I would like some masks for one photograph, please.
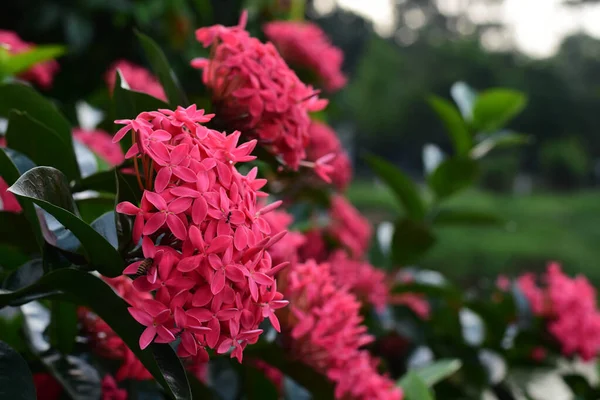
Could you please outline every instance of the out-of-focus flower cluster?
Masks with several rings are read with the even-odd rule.
[[[166,95],[163,88],[156,77],[146,69],[126,60],[118,60],[106,71],[105,79],[111,93],[114,89],[116,78],[116,71],[119,70],[123,78],[131,90],[145,93],[164,101],[167,101]]]
[[[287,274],[286,295],[292,304],[284,322],[285,329],[289,329],[291,337],[288,344],[295,355],[304,362],[324,374],[335,383],[335,396],[339,399],[402,399],[401,390],[395,386],[394,382],[377,372],[376,363],[366,350],[360,349],[374,339],[366,333],[367,329],[362,323],[363,319],[360,315],[360,302],[351,294],[336,285],[330,269],[330,265],[326,263],[318,264],[312,260],[302,264],[295,265]]]
[[[320,160],[327,160],[327,157],[333,158],[327,164],[329,167],[325,175],[338,190],[342,191],[346,189],[352,179],[353,174],[351,161],[341,143],[334,130],[324,123],[313,121],[310,125],[309,131],[310,141],[307,151],[307,156],[308,160],[316,163]]]
[[[542,278],[540,285],[533,274],[526,274],[518,278],[517,284],[529,301],[533,312],[547,320],[547,329],[560,344],[563,354],[568,356],[579,355],[586,361],[596,357],[600,350],[600,313],[597,308],[596,301],[596,291],[586,278],[582,276],[571,278],[564,274],[557,263],[551,263]]]
[[[111,166],[115,166],[121,164],[124,160],[124,156],[123,152],[118,144],[112,142],[112,135],[100,129],[92,130],[87,130],[76,128],[73,131],[73,137],[86,146],[100,157],[100,158]]]
[[[19,77],[24,80],[34,83],[36,83],[43,88],[51,88],[54,76],[59,71],[59,65],[55,60],[50,60],[34,65],[28,70],[22,73]],[[0,30],[0,46],[9,51],[9,54],[18,54],[26,52],[35,48],[35,44],[29,43],[22,40],[15,32],[4,30]]]
[[[268,39],[273,42],[285,60],[293,66],[304,69],[315,75],[324,89],[332,92],[343,88],[346,84],[347,80],[341,70],[343,62],[343,54],[340,49],[332,45],[329,39],[319,26],[310,22],[282,21],[273,21],[265,25],[263,29]]]
[[[306,148],[310,142],[309,129],[310,123],[309,112],[322,110],[328,102],[318,98],[318,91],[304,84],[288,66],[271,43],[264,44],[245,31],[245,15],[238,26],[226,27],[219,25],[198,29],[195,38],[206,47],[212,46],[210,58],[193,59],[192,66],[203,70],[203,82],[212,90],[212,97],[219,123],[230,129],[238,129],[248,136],[258,139],[260,144],[294,170],[298,169],[301,163],[306,157]]]
[[[209,129],[203,125],[214,117],[192,107],[146,112],[131,120],[116,121],[125,126],[116,133],[114,140],[119,142],[129,131],[134,141],[125,158],[133,158],[140,185],[145,188],[140,206],[125,201],[117,206],[117,211],[134,217],[133,243],[142,242],[142,256],[125,269],[124,274],[137,276],[132,285],[137,291],[155,293],[154,297],[129,308],[131,315],[146,328],[140,339],[140,346],[145,349],[151,342],[170,343],[181,337],[178,353],[181,357],[191,357],[200,361],[208,360],[207,348],[215,349],[220,355],[233,349],[231,355],[241,361],[243,350],[248,343],[255,343],[262,331],[258,326],[267,317],[278,331],[279,323],[273,311],[286,305],[273,277],[285,264],[274,266],[268,249],[285,235],[284,231],[272,236],[270,226],[263,216],[277,207],[279,202],[258,208],[259,200],[268,195],[260,190],[267,182],[257,178],[256,167],[246,175],[239,174],[235,164],[253,160],[252,151],[257,141],[250,141],[238,146],[239,131],[229,135]]]

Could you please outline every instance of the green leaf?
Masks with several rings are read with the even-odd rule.
[[[434,216],[432,223],[437,226],[503,226],[506,222],[506,220],[500,216],[489,212],[464,209],[441,209]]]
[[[41,123],[35,120],[27,113],[16,111],[11,111],[9,115],[9,122],[6,134],[7,142],[9,147],[25,155],[36,164],[42,166],[52,166],[62,171],[71,181],[79,178],[79,169],[75,155],[72,141],[66,141],[55,131],[45,126]]]
[[[403,377],[399,380],[398,385],[402,387],[404,394],[404,400],[433,400],[434,397],[427,385],[419,375],[412,371],[410,371]]]
[[[485,138],[476,145],[475,145],[471,151],[470,156],[475,159],[481,158],[491,151],[491,150],[516,146],[528,144],[532,142],[532,140],[528,135],[520,134],[510,131],[500,131],[495,133],[485,135]]]
[[[396,222],[392,243],[392,259],[396,265],[406,265],[418,261],[423,254],[432,247],[435,242],[435,237],[428,227],[421,222],[405,218]]]
[[[244,388],[244,392],[249,400],[276,400],[280,398],[279,392],[272,382],[266,377],[264,373],[253,366],[245,364],[247,365],[242,365],[244,381],[243,380]]]
[[[20,199],[19,202],[23,209],[23,213],[27,219],[33,232],[35,240],[37,243],[40,250],[44,245],[44,241],[37,213],[32,202],[28,200]],[[8,149],[0,149],[0,175],[8,185],[13,185],[19,178],[21,174],[11,159],[8,154]]]
[[[458,359],[441,359],[434,362],[433,364],[410,371],[415,373],[425,382],[427,386],[431,387],[437,383],[451,376],[461,368],[462,362]]]
[[[75,343],[75,339],[77,332],[77,305],[58,300],[52,300],[50,307],[51,308],[50,339],[53,348],[64,354],[68,354],[72,352]]]
[[[27,262],[20,266],[7,277],[3,283],[2,288],[5,290],[15,291],[28,286],[36,282],[44,274],[42,259],[36,258]]]
[[[30,299],[47,297],[51,293],[57,290],[72,296],[77,300],[77,304],[88,307],[108,324],[133,352],[136,356],[154,377],[173,398],[180,399],[192,399],[186,387],[190,384],[179,379],[185,375],[185,371],[174,371],[178,368],[182,368],[180,362],[171,362],[177,358],[170,346],[166,344],[152,344],[147,350],[141,350],[139,346],[139,338],[144,328],[131,317],[127,310],[129,305],[122,299],[105,283],[100,279],[86,272],[72,268],[66,268],[51,272],[45,275],[35,284],[15,292],[0,294],[0,308],[8,305],[15,306],[27,303]],[[174,369],[169,371],[161,370],[160,366]]]
[[[464,82],[460,81],[453,84],[450,91],[453,99],[457,105],[465,121],[471,121],[473,116],[473,107],[478,95],[476,91],[474,90],[467,84]]]
[[[474,112],[473,125],[477,131],[486,132],[492,132],[501,128],[523,110],[527,102],[526,96],[522,93],[518,91],[507,89],[492,89],[481,92],[474,106]]]
[[[431,188],[439,199],[444,199],[469,186],[474,182],[478,175],[478,165],[474,160],[467,158],[450,158],[442,162],[432,173],[428,178],[428,183]]]
[[[35,240],[33,231],[24,213],[19,213],[0,211],[0,241],[2,244],[11,246],[26,254],[33,253],[40,250],[40,249]]]
[[[63,46],[51,45],[41,45],[21,53],[15,54],[10,54],[8,58],[3,65],[3,72],[14,76],[29,69],[35,65],[43,62],[57,58],[65,53],[67,49]]]
[[[61,172],[51,167],[36,167],[23,175],[8,189],[19,197],[31,200],[52,215],[78,238],[86,253],[89,264],[105,276],[114,277],[121,275],[124,267],[122,259],[119,254],[108,241],[75,214],[75,205],[65,178]]]
[[[137,183],[132,176],[123,174],[115,170],[115,177],[117,184],[117,193],[115,199],[115,208],[121,202],[128,201],[136,205],[140,204],[142,193]],[[122,251],[126,249],[131,245],[136,245],[133,243],[132,237],[133,221],[131,217],[120,213],[115,213],[115,219],[118,241],[118,248]]]
[[[0,341],[0,398],[4,399],[19,400],[36,400],[36,392],[32,374],[25,360],[14,350],[5,343]]]
[[[457,155],[462,156],[467,155],[473,144],[472,136],[469,131],[463,119],[456,108],[448,101],[442,98],[435,96],[431,96],[429,99],[429,103],[441,120],[450,137]]]
[[[372,155],[367,155],[365,159],[375,174],[386,183],[396,196],[408,215],[415,219],[419,220],[424,218],[426,211],[426,207],[420,195],[417,187],[413,181],[406,175],[392,164],[382,158]]]
[[[116,75],[115,86],[113,92],[113,100],[114,114],[116,119],[133,119],[143,112],[161,109],[168,109],[169,105],[162,101],[154,97],[144,93],[126,89],[123,85],[124,80],[119,71],[116,71]],[[130,148],[132,143],[131,134],[127,134],[120,142],[121,147],[125,152]]]
[[[157,76],[164,90],[170,105],[173,109],[180,105],[186,107],[189,103],[174,73],[171,68],[165,55],[156,42],[146,35],[138,31],[134,32],[139,40],[150,63],[154,72]]]
[[[57,133],[60,138],[72,148],[72,139],[71,126],[67,119],[60,113],[53,103],[46,99],[31,87],[21,84],[5,84],[0,86],[0,116],[8,117],[11,110],[25,112],[38,122]]]
[[[115,196],[108,194],[105,194],[94,197],[90,197],[79,200],[76,201],[78,211],[79,209],[80,216],[85,222],[90,223],[92,222],[107,212],[114,210]]]

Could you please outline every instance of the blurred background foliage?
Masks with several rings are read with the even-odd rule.
[[[384,37],[378,34],[371,21],[336,6],[323,15],[311,0],[305,9],[307,17],[318,22],[345,54],[344,70],[350,75],[350,86],[333,97],[329,117],[353,155],[359,181],[348,191],[351,199],[376,222],[390,219],[396,208],[392,195],[374,177],[360,157],[367,152],[377,153],[409,173],[414,179],[423,181],[422,149],[427,143],[439,143],[442,151],[449,154],[452,145],[426,99],[433,94],[449,99],[451,84],[463,80],[476,89],[504,86],[527,93],[529,105],[507,128],[530,135],[533,143],[518,150],[496,151],[484,159],[478,187],[451,199],[451,204],[476,210],[500,212],[508,222],[502,227],[484,230],[466,227],[442,227],[438,244],[426,257],[421,266],[438,270],[463,282],[503,272],[541,269],[549,258],[562,261],[569,272],[584,272],[596,283],[600,283],[600,273],[593,266],[597,256],[595,241],[600,231],[600,197],[598,193],[600,145],[600,67],[600,40],[581,32],[565,38],[555,53],[543,59],[530,57],[509,46],[489,46],[490,37],[501,36],[507,28],[493,19],[482,23],[465,12],[446,13],[441,0],[406,0],[394,2],[394,27]],[[70,51],[61,60],[61,71],[48,95],[62,100],[61,109],[74,120],[74,103],[84,95],[91,104],[103,104],[104,73],[113,61],[122,57],[145,65],[145,60],[133,32],[135,26],[160,43],[187,92],[200,97],[203,91],[198,72],[188,67],[189,60],[205,52],[194,39],[194,27],[211,22],[232,25],[237,22],[239,6],[250,10],[250,31],[260,36],[260,21],[294,0],[25,0],[3,4],[0,20],[1,28],[17,31],[26,40],[38,43],[65,43]],[[467,8],[502,3],[502,0],[467,0]],[[572,7],[585,7],[594,0],[569,0]],[[452,260],[452,269],[445,268],[448,260]]]

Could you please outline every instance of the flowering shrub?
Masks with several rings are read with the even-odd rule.
[[[9,122],[0,139],[0,358],[7,397],[33,399],[37,396],[125,400],[129,398],[297,398],[307,391],[313,398],[423,400],[438,398],[478,398],[485,390],[508,394],[512,367],[552,365],[558,357],[592,359],[598,355],[600,321],[593,288],[582,276],[571,280],[554,264],[540,280],[530,273],[516,278],[500,277],[496,285],[462,290],[438,275],[413,267],[435,243],[437,226],[450,223],[499,224],[500,217],[453,209],[445,200],[474,183],[479,160],[496,146],[523,141],[515,132],[493,132],[523,108],[525,97],[517,92],[498,89],[460,99],[462,113],[450,102],[433,96],[430,101],[450,131],[453,152],[435,165],[423,185],[417,185],[398,168],[371,154],[365,160],[399,201],[392,237],[387,238],[343,194],[352,179],[352,160],[327,120],[326,103],[318,89],[341,90],[346,82],[342,54],[314,23],[271,20],[259,27],[242,12],[238,26],[200,26],[195,37],[210,54],[192,60],[191,67],[201,70],[203,87],[187,97],[159,45],[143,34],[136,34],[153,71],[124,60],[115,60],[104,77],[106,85],[87,101],[103,107],[104,120],[96,127],[72,128],[63,103],[45,98],[24,80],[48,87],[58,69],[59,48],[26,44],[13,32],[0,31],[0,99],[0,116]],[[506,375],[485,374],[492,358],[507,363]],[[296,2],[278,2],[278,12],[298,14]],[[270,43],[251,36],[261,27]]]

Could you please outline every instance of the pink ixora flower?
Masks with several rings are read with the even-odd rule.
[[[390,379],[378,373],[375,361],[363,347],[374,339],[367,333],[367,329],[360,314],[360,302],[351,294],[336,285],[330,271],[330,264],[317,264],[313,260],[303,264],[297,264],[291,268],[287,275],[286,294],[292,305],[290,310],[283,310],[282,317],[284,332],[289,336],[286,340],[295,356],[308,365],[327,376],[335,385],[335,398],[340,399],[393,399],[398,400],[402,399],[402,392]]]
[[[341,70],[344,56],[340,49],[332,45],[329,39],[320,27],[311,22],[283,21],[274,21],[266,24],[263,29],[268,39],[273,42],[285,60],[293,66],[307,70],[317,76],[323,88],[331,92],[339,90],[346,85],[347,79]]]
[[[206,47],[212,46],[210,59],[194,59],[191,66],[203,70],[203,82],[210,88],[220,124],[231,129],[238,129],[249,137],[258,139],[259,143],[293,169],[298,169],[305,157],[309,139],[308,129],[310,124],[309,112],[322,110],[328,102],[318,99],[318,92],[311,87],[305,85],[287,65],[271,43],[264,44],[244,30],[245,13],[237,27],[226,27],[219,25],[199,29],[196,33],[196,39]]]
[[[532,274],[527,274],[519,278],[517,282],[519,286],[532,305],[533,312],[546,320],[547,328],[560,344],[564,355],[568,356],[576,354],[587,360],[593,359],[600,351],[600,315],[596,302],[596,291],[586,278],[582,276],[571,278],[564,274],[557,263],[550,263],[541,281],[543,285],[539,286]]]
[[[132,120],[116,121],[125,126],[117,132],[113,140],[118,141],[128,134],[132,134],[133,144],[126,155],[133,160],[139,183],[144,192],[140,206],[125,201],[117,206],[117,212],[135,217],[133,239],[142,243],[142,254],[123,271],[134,278],[133,289],[152,295],[152,299],[132,304],[129,312],[145,328],[140,340],[140,347],[145,348],[153,342],[172,342],[181,337],[178,354],[186,359],[186,365],[197,365],[208,360],[207,348],[220,354],[229,352],[241,362],[244,348],[257,341],[262,331],[258,326],[268,318],[275,329],[281,328],[274,311],[287,305],[277,287],[274,274],[288,264],[275,265],[269,251],[286,235],[285,231],[272,232],[266,218],[281,202],[262,203],[266,194],[258,190],[267,182],[256,178],[256,169],[243,176],[237,169],[237,165],[255,159],[250,155],[256,142],[252,141],[238,145],[239,131],[230,135],[209,129],[203,124],[214,118],[193,107],[145,112]]]
[[[51,87],[54,75],[59,71],[59,65],[56,61],[52,60],[50,61],[46,61],[35,65],[20,75],[21,78],[27,81],[33,82],[46,89]],[[24,42],[15,32],[3,30],[0,30],[0,47],[7,49],[10,54],[17,54],[25,52],[35,48],[35,44]]]
[[[111,166],[115,166],[121,164],[125,159],[121,147],[117,144],[112,142],[112,136],[108,133],[100,129],[94,130],[86,130],[79,128],[75,128],[73,131],[73,137],[86,146],[100,157],[104,161]]]
[[[363,216],[359,212],[347,199],[340,195],[334,195],[331,199],[331,205],[330,214],[331,222],[328,228],[328,233],[337,241],[350,252],[352,257],[359,259],[365,254],[369,247],[372,231],[369,221]]]
[[[121,72],[122,76],[127,83],[130,89],[136,91],[145,93],[164,101],[167,100],[166,95],[162,87],[157,78],[146,69],[131,62],[126,60],[118,60],[112,64],[106,73],[105,79],[111,92],[111,94],[114,89],[117,68]]]
[[[332,159],[327,162],[331,169],[327,172],[326,176],[337,189],[342,191],[347,187],[352,178],[352,166],[349,158],[334,130],[322,122],[312,121],[309,129],[310,141],[307,151],[308,160],[316,162],[328,156]]]

